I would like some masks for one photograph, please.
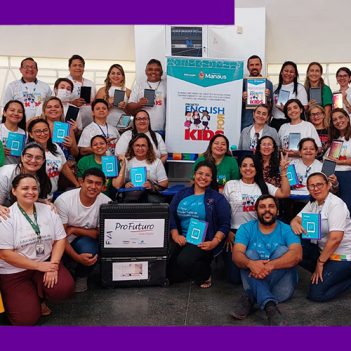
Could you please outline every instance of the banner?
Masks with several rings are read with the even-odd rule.
[[[237,145],[240,137],[243,73],[243,62],[222,59],[184,58],[176,57],[167,57],[167,102],[166,141],[167,147],[171,159],[195,159],[196,155],[205,151],[211,138],[216,134],[224,134],[229,140],[231,145]]]

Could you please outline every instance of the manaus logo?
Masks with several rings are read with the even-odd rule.
[[[203,80],[205,77],[205,76],[204,72],[200,71],[199,75],[199,79]]]

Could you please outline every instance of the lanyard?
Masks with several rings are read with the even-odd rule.
[[[35,206],[34,207],[34,213],[33,211],[34,219],[35,222],[32,221],[32,220],[25,211],[21,208],[19,204],[18,205],[17,203],[18,207],[23,215],[29,223],[35,232],[38,237],[39,241],[40,239],[41,241],[40,230],[37,220],[37,214]]]
[[[106,135],[105,133],[101,127],[100,126],[100,125],[95,122],[94,122],[99,128],[103,135],[107,138],[109,137],[108,128],[108,123],[105,124],[106,128]]]
[[[158,83],[157,87],[155,88],[152,87],[149,81],[147,81],[147,83],[150,89],[152,89],[156,91],[157,91],[158,87],[159,88],[161,81],[161,79]]]

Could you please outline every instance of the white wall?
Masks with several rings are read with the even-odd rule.
[[[266,61],[269,63],[281,63],[288,59],[300,63],[307,63],[312,61],[327,62],[351,62],[351,51],[349,47],[351,29],[350,22],[351,4],[350,0],[338,0],[334,1],[326,0],[235,0],[235,4],[236,8],[259,7],[265,7],[267,28],[266,35]]]
[[[33,25],[30,26],[24,25],[22,26],[0,26],[0,55],[5,56],[23,56],[63,58],[68,58],[74,54],[78,54],[87,59],[94,59],[134,61],[135,55],[133,38],[134,36],[134,26],[100,25],[92,26],[67,26],[47,25],[43,26]]]

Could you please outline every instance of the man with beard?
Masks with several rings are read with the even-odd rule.
[[[253,114],[254,108],[246,108],[247,94],[247,79],[244,79],[243,85],[242,104],[241,131],[246,127],[250,126],[253,122]],[[247,69],[249,73],[249,78],[256,77],[262,77],[261,73],[262,69],[262,62],[260,57],[256,55],[249,56],[247,63]],[[266,82],[266,88],[265,92],[266,98],[266,103],[271,107],[273,96],[273,86],[272,82],[267,79]]]
[[[298,281],[296,266],[302,259],[302,250],[299,237],[294,234],[290,226],[278,220],[278,201],[272,196],[267,194],[259,197],[254,205],[258,219],[241,225],[236,234],[232,257],[234,262],[240,269],[244,292],[236,305],[232,316],[236,319],[242,320],[248,316],[255,304],[265,311],[270,325],[287,325],[277,306],[279,302],[285,301],[291,298]]]

